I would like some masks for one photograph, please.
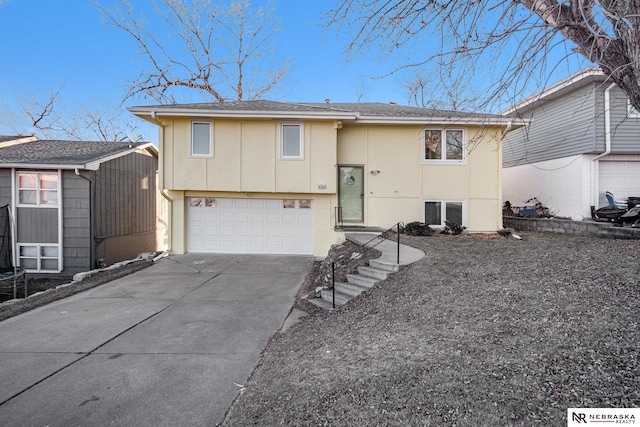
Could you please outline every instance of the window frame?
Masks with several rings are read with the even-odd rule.
[[[433,228],[443,228],[446,226],[445,221],[447,221],[446,214],[446,207],[447,203],[460,203],[462,212],[461,211],[462,222],[461,226],[465,227],[467,226],[466,209],[466,201],[463,199],[423,199],[422,204],[422,214],[423,222],[427,225]],[[441,203],[440,210],[441,224],[428,224],[426,220],[426,203]]]
[[[61,206],[61,176],[59,172],[39,171],[26,171],[16,171],[16,206],[19,207],[57,209]],[[25,187],[21,187],[21,182],[20,177],[24,175],[36,175],[36,184],[34,188]],[[26,203],[22,202],[20,197],[21,191],[35,191],[36,195],[35,203]],[[54,176],[56,180],[56,189],[43,188],[41,176]],[[42,200],[43,200],[42,195],[46,192],[56,192],[56,203],[43,203]]]
[[[61,258],[61,244],[39,243],[17,243],[17,260],[20,267],[25,269],[26,272],[41,273],[59,273],[62,271]],[[56,260],[56,269],[46,269],[42,268],[43,261],[47,261],[50,260]],[[24,267],[23,259],[34,259],[36,262],[36,269]],[[26,247],[35,248],[37,253],[32,256],[22,255],[22,249]],[[56,248],[57,256],[48,256],[43,253],[43,248]]]
[[[214,125],[212,121],[208,120],[192,120],[190,126],[190,157],[214,157],[214,140],[213,136],[214,132]],[[194,126],[197,125],[209,125],[209,138],[208,153],[195,153],[194,150],[194,135],[195,137]]]
[[[280,159],[291,160],[300,160],[304,159],[304,125],[302,122],[290,121],[285,122],[280,122]],[[285,126],[298,126],[299,130],[299,154],[295,156],[285,155],[284,151],[285,145],[285,134],[284,130]]]
[[[467,143],[466,138],[466,132],[464,128],[453,128],[425,127],[422,131],[422,135],[421,139],[422,143],[422,163],[425,164],[441,163],[452,164],[462,164],[466,162],[467,153],[466,152]],[[460,132],[462,136],[461,159],[447,159],[447,132]],[[428,159],[427,157],[428,151],[426,145],[426,136],[427,132],[432,132],[435,131],[440,131],[440,159]]]

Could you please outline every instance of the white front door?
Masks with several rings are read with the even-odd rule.
[[[308,199],[247,199],[192,197],[187,200],[187,252],[207,253],[292,254],[313,254],[313,212],[312,201]]]

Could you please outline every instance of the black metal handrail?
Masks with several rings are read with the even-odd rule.
[[[360,246],[364,249],[359,255],[351,259],[346,263],[338,268],[344,268],[350,266],[355,261],[362,258],[367,253],[386,240],[391,240],[387,235],[394,232],[394,228],[397,238],[397,255],[396,262],[399,266],[400,260],[400,238],[401,230],[404,229],[404,222],[398,222],[393,226],[374,237]],[[332,308],[335,309],[335,277],[336,263],[332,261]],[[380,240],[376,243],[368,247],[366,246],[376,240]]]

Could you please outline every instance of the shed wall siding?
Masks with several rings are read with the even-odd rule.
[[[63,188],[63,251],[64,257],[62,274],[68,276],[92,269],[90,252],[91,252],[89,181],[75,175],[74,171],[64,171],[62,180]]]
[[[156,202],[157,188],[156,184],[157,158],[151,154],[138,152],[103,163],[93,175],[95,190],[95,206],[94,219],[96,247],[95,252],[96,259],[103,259],[107,265],[120,261],[133,258],[141,252],[157,250],[156,231]]]
[[[0,206],[3,206],[12,202],[12,184],[11,169],[0,169]]]
[[[523,117],[532,119],[531,125],[511,132],[504,138],[503,155],[503,166],[507,167],[566,157],[594,151],[595,147],[596,123],[594,122],[595,112],[594,99],[597,95],[594,86],[587,86],[544,104],[531,112],[527,112]]]

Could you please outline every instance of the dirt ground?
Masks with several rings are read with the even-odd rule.
[[[411,237],[404,241],[425,251],[427,257],[407,267],[337,311],[314,311],[286,332],[273,337],[244,391],[229,411],[224,426],[540,426],[566,426],[567,407],[640,407],[640,331],[638,327],[640,303],[640,241],[599,239],[550,234],[520,233],[524,239],[453,236]]]

